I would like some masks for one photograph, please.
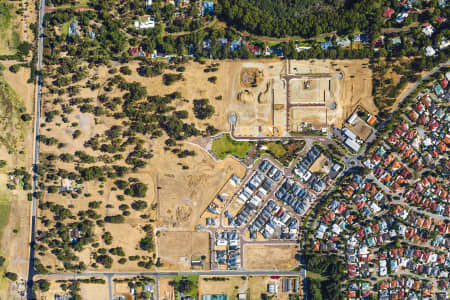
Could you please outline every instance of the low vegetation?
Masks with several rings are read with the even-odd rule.
[[[245,158],[247,154],[253,146],[253,143],[245,141],[237,141],[233,140],[229,134],[225,134],[220,137],[214,140],[212,146],[212,150],[215,155],[220,159],[225,159],[228,155],[232,155],[241,158]]]
[[[326,256],[312,255],[307,257],[307,270],[314,272],[316,276],[308,278],[308,294],[313,300],[326,299],[333,299],[337,300],[344,299],[340,290],[341,284],[345,279],[345,266],[338,256]]]
[[[288,166],[296,157],[299,153],[305,146],[305,140],[292,140],[283,142],[279,141],[275,142],[265,142],[258,144],[259,150],[260,148],[261,153],[268,153],[283,164],[283,165]]]

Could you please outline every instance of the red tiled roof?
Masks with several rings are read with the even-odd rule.
[[[383,12],[383,17],[387,18],[391,18],[392,16],[395,12],[392,8],[388,7],[387,6]]]

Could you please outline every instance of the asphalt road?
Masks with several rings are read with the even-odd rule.
[[[35,109],[35,123],[33,145],[33,168],[38,164],[39,148],[38,136],[39,136],[40,123],[42,83],[42,72],[41,74],[42,67],[43,47],[44,29],[43,25],[45,10],[45,0],[40,0],[38,35],[38,52],[37,79]],[[33,293],[32,288],[33,278],[35,274],[34,265],[35,254],[34,251],[35,231],[36,223],[36,211],[37,201],[36,197],[37,185],[37,175],[33,173],[33,177],[32,190],[33,194],[31,216],[31,225],[29,251],[29,263],[26,294],[27,299],[33,299]]]
[[[74,277],[88,277],[95,276],[93,277],[116,276],[175,276],[179,275],[184,276],[192,275],[207,276],[231,276],[235,275],[242,276],[261,275],[278,276],[299,276],[303,272],[290,272],[263,270],[265,271],[251,271],[247,270],[243,271],[237,270],[226,270],[222,271],[216,270],[218,271],[203,271],[181,272],[117,272],[94,272],[72,273],[50,273],[45,276]]]

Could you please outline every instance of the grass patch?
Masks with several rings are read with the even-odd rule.
[[[294,140],[296,141],[282,142],[265,142],[261,145],[267,148],[261,151],[269,154],[277,160],[282,164],[287,167],[297,156],[300,151],[304,148],[305,144],[305,140]]]
[[[73,22],[73,19],[69,20],[71,21],[66,22],[61,25],[61,35],[65,37],[67,37],[69,29],[70,24]]]
[[[177,275],[175,281],[177,282],[177,286],[181,281],[186,280],[190,281],[192,284],[192,289],[187,293],[182,293],[185,295],[193,297],[195,300],[196,298],[197,300],[199,275],[190,275],[186,276],[182,275]]]
[[[270,142],[265,145],[267,148],[267,150],[266,151],[272,154],[277,157],[281,157],[285,155],[287,151],[286,150],[280,143],[272,142]]]
[[[8,223],[9,216],[10,210],[10,202],[9,202],[7,193],[5,191],[1,191],[0,194],[0,240],[4,230],[4,229]]]
[[[216,156],[220,159],[225,159],[229,155],[233,155],[239,158],[245,158],[247,154],[250,150],[253,144],[252,142],[243,141],[241,142],[235,141],[231,138],[229,134],[224,134],[221,138],[214,140],[212,146],[212,150]]]
[[[13,30],[13,23],[14,17],[13,12],[15,8],[13,4],[9,3],[8,1],[0,0],[0,54],[13,54],[20,41],[19,40],[19,33]]]
[[[8,28],[10,26],[11,20],[12,19],[11,12],[12,6],[8,3],[4,1],[0,1],[0,29],[4,30]]]
[[[4,230],[8,223],[10,212],[10,204],[7,192],[5,191],[3,187],[2,186],[2,190],[0,192],[0,240],[1,240]],[[0,279],[0,290],[4,290],[7,289],[8,285],[8,281],[5,277],[1,276]],[[5,273],[7,269],[8,264],[7,260],[2,267],[0,269],[0,273]],[[0,255],[2,254],[1,252]]]
[[[61,9],[76,8],[82,6],[87,6],[89,1],[90,0],[78,0],[76,4],[72,5],[73,4],[66,4],[54,7],[57,9]]]
[[[19,96],[9,85],[6,81],[0,78],[0,107],[2,108],[0,112],[0,130],[3,130],[0,134],[0,143],[7,148],[10,153],[16,153],[18,144],[25,135],[25,124],[20,118],[21,114],[25,112],[25,108],[23,103]]]
[[[320,281],[324,281],[328,279],[328,278],[317,273],[309,271],[307,271],[306,274],[307,278],[316,280]]]

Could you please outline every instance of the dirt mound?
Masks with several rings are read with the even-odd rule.
[[[243,103],[244,104],[250,104],[254,102],[254,96],[252,92],[248,90],[244,90],[240,92],[239,93],[237,97],[239,102]]]
[[[240,81],[242,86],[245,87],[257,87],[263,78],[263,72],[260,70],[256,68],[244,68],[241,72]]]
[[[265,104],[269,102],[270,100],[270,91],[272,87],[272,80],[271,80],[267,82],[265,90],[258,95],[258,103],[261,104]]]
[[[285,105],[283,104],[275,104],[274,106],[274,110],[277,111],[283,110],[285,109]]]

